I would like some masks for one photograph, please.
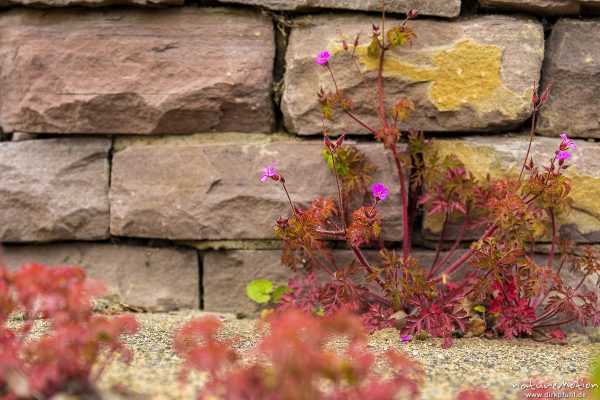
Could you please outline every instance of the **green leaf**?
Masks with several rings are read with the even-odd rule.
[[[287,286],[285,285],[280,285],[274,290],[272,296],[273,296],[273,300],[275,303],[279,302],[279,301],[281,297],[287,290]]]
[[[413,31],[409,28],[404,26],[396,26],[388,31],[387,34],[388,39],[392,47],[402,46],[409,42],[411,38],[416,36]]]
[[[473,308],[473,309],[478,312],[481,313],[485,313],[486,310],[484,306],[478,305]]]
[[[372,36],[371,42],[367,49],[367,55],[370,57],[374,58],[378,58],[379,57],[381,53],[381,49],[378,40],[376,36]]]
[[[331,103],[327,102],[323,103],[321,103],[320,106],[323,117],[333,122],[333,108]]]
[[[250,282],[246,287],[247,296],[253,301],[260,304],[269,302],[271,299],[271,295],[270,295],[273,291],[273,285],[269,280],[260,279]]]
[[[344,161],[340,159],[340,153],[344,152],[345,147],[340,147],[335,154],[336,154],[335,164],[337,168],[337,171],[340,177],[344,177],[348,174],[348,170],[349,170],[348,166]],[[330,169],[333,171],[334,165],[333,161],[333,157],[330,151],[326,147],[323,151],[322,155]]]

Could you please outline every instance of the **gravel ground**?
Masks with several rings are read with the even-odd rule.
[[[600,344],[583,340],[578,343],[562,346],[542,344],[529,340],[491,340],[476,338],[455,340],[453,348],[443,350],[438,339],[400,343],[398,333],[392,330],[386,330],[377,333],[370,338],[370,346],[376,354],[392,347],[403,350],[424,366],[426,381],[421,398],[436,400],[453,399],[457,390],[470,385],[487,388],[497,400],[521,398],[522,391],[513,388],[513,384],[528,383],[530,378],[552,383],[574,380],[588,376],[594,356],[600,354]],[[192,399],[196,388],[202,381],[202,377],[198,375],[192,377],[195,384],[181,385],[177,378],[181,360],[176,356],[171,348],[172,335],[175,329],[189,319],[203,314],[186,312],[177,314],[136,314],[141,327],[137,334],[126,339],[127,343],[134,348],[135,360],[129,365],[114,361],[106,371],[100,383],[100,389],[109,390],[122,385],[128,388],[128,392],[142,399]],[[239,320],[227,315],[224,325],[224,336],[236,335],[241,337],[240,350],[246,349],[256,342],[254,330],[255,321],[249,320]]]

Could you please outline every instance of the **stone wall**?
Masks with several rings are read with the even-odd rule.
[[[328,71],[314,65],[314,54],[328,48],[341,90],[355,99],[355,112],[367,121],[373,120],[367,93],[342,51],[339,28],[350,38],[363,28],[365,38],[372,22],[377,22],[380,0],[234,0],[189,2],[182,0],[0,0],[0,242],[4,242],[4,262],[12,268],[29,261],[83,266],[126,303],[155,310],[203,307],[210,310],[252,313],[256,309],[245,299],[244,286],[255,277],[284,281],[289,274],[278,264],[280,243],[273,237],[273,220],[286,212],[286,200],[275,186],[258,182],[262,166],[278,161],[295,200],[301,203],[333,192],[332,179],[320,156],[321,119],[315,94],[320,86],[330,87]],[[600,243],[600,143],[600,18],[600,0],[462,0],[387,0],[391,23],[412,7],[422,10],[413,26],[418,37],[412,47],[393,52],[384,74],[390,101],[401,95],[414,101],[418,111],[402,128],[419,128],[439,138],[440,152],[456,152],[477,175],[507,176],[517,170],[526,145],[523,135],[530,125],[533,81],[553,82],[552,94],[541,115],[533,154],[543,161],[557,144],[559,134],[566,131],[578,144],[569,173],[574,182],[573,212],[559,222],[561,231],[585,243]],[[336,131],[348,125],[353,139],[379,169],[376,179],[385,181],[395,173],[389,157],[378,157],[380,146],[358,126],[340,119]],[[398,243],[402,240],[401,214],[396,206],[400,193],[392,191],[390,201],[382,204],[385,240]],[[417,255],[425,261],[433,256],[426,245],[439,234],[440,222],[426,217],[422,225],[413,227],[423,239]],[[375,66],[362,46],[356,50],[369,82],[373,82]]]

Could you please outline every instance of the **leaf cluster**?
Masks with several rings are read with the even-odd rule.
[[[221,322],[214,318],[208,318],[193,320],[178,330],[174,338],[174,348],[183,359],[182,379],[194,370],[208,373],[208,380],[198,394],[198,398],[243,399],[299,400],[344,399],[393,399],[401,392],[413,398],[418,395],[422,376],[421,368],[404,354],[394,350],[387,351],[383,357],[392,374],[384,380],[375,371],[375,356],[369,351],[360,319],[344,309],[328,317],[318,318],[298,310],[290,310],[286,313],[269,316],[268,326],[260,340],[248,353],[255,359],[250,361],[234,348],[237,339],[221,339]],[[348,344],[336,350],[328,346],[336,338],[345,338]]]
[[[0,268],[0,350],[0,398],[5,399],[49,398],[58,393],[64,392],[73,394],[91,392],[104,367],[117,354],[126,361],[131,359],[132,353],[121,340],[121,335],[136,332],[138,328],[136,320],[130,316],[106,316],[93,314],[91,299],[104,291],[102,284],[87,279],[83,269],[67,267],[48,268],[38,264],[28,264],[13,273],[4,268]],[[48,329],[40,336],[30,337],[34,323],[39,319],[48,322]],[[9,324],[9,319],[22,316],[23,323]]]

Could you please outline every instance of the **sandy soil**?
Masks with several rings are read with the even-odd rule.
[[[529,340],[490,340],[478,338],[456,339],[453,348],[444,350],[437,339],[400,343],[398,333],[392,330],[386,330],[377,333],[370,338],[369,345],[376,354],[392,347],[403,350],[424,366],[426,381],[421,398],[434,400],[454,399],[457,390],[469,386],[484,387],[492,393],[495,399],[521,399],[522,391],[512,385],[528,383],[530,379],[554,382],[572,381],[588,376],[595,355],[600,355],[600,344],[582,340],[563,346],[542,344]],[[177,378],[181,361],[174,353],[171,347],[172,335],[175,329],[189,319],[203,314],[186,312],[171,314],[136,314],[141,326],[140,331],[125,341],[134,348],[136,357],[130,365],[116,361],[110,365],[100,382],[100,389],[109,390],[122,385],[128,388],[128,392],[144,399],[194,399],[195,388],[202,384],[202,376],[193,376],[193,384],[182,385]],[[238,320],[231,316],[225,316],[224,336],[237,335],[241,337],[240,350],[248,349],[257,340],[253,320]]]

